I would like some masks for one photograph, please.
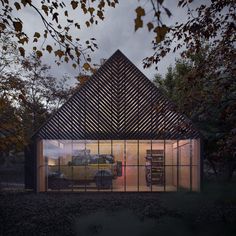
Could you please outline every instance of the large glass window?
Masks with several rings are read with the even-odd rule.
[[[125,166],[125,162],[126,162],[124,150],[125,149],[123,140],[113,140],[112,143],[112,153],[114,157],[114,160],[119,163],[119,168],[117,165],[117,172],[121,172],[119,173],[119,177],[118,175],[114,178],[113,185],[113,191],[125,191],[126,189],[126,180],[125,171],[126,173]]]
[[[139,143],[139,182],[139,191],[151,191],[151,186],[152,188],[151,181],[151,167],[149,161],[148,162],[149,156],[148,151],[151,150],[151,140],[140,140]]]
[[[44,140],[38,142],[37,151],[37,158],[38,170],[37,179],[38,191],[52,191],[54,190],[71,191],[145,191],[151,192],[158,191],[174,191],[179,190],[192,191],[199,191],[200,185],[200,145],[199,140],[191,140],[186,140]]]
[[[138,168],[137,168],[139,164],[138,161],[138,141],[136,140],[127,140],[125,145],[126,149],[125,153],[126,159],[125,175],[126,177],[126,191],[138,191]]]

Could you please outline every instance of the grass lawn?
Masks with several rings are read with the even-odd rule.
[[[22,192],[4,192],[0,193],[0,235],[87,235],[113,235],[111,236],[126,235],[148,236],[157,235],[204,235],[208,236],[213,235],[236,235],[236,183],[226,184],[207,183],[204,187],[202,193],[186,193],[182,192],[176,193],[42,193],[38,194]]]

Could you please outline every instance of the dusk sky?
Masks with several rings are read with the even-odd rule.
[[[164,75],[166,72],[169,65],[174,64],[175,60],[179,55],[178,53],[174,54],[172,53],[165,57],[158,65],[158,70],[155,70],[155,65],[148,69],[143,69],[143,65],[142,61],[146,56],[151,56],[153,52],[151,42],[153,38],[153,34],[148,32],[145,24],[152,19],[152,9],[151,4],[132,0],[126,1],[120,0],[116,8],[105,8],[105,21],[99,21],[99,25],[94,25],[88,28],[85,26],[81,27],[80,35],[81,43],[92,37],[96,38],[99,49],[90,54],[92,59],[92,63],[100,64],[100,59],[107,59],[119,48],[149,79],[153,79],[154,75],[158,73]],[[47,53],[46,52],[42,59],[44,63],[49,64],[52,68],[52,75],[61,77],[63,74],[67,74],[71,77],[78,75],[78,70],[73,69],[70,64],[63,63],[59,68],[54,62],[55,58]],[[33,33],[43,27],[42,23],[40,20],[31,9],[26,9],[24,12],[24,19],[26,19],[24,26],[25,31]],[[172,25],[177,21],[184,20],[182,16],[185,15],[182,8],[176,8],[176,1],[165,1],[163,5],[172,11],[172,15],[169,19],[165,14],[163,21],[168,25]],[[144,28],[135,32],[134,29],[135,9],[140,5],[145,7],[147,11],[144,20]],[[85,19],[84,15],[74,11],[70,11],[74,20],[78,19],[82,26]],[[51,43],[48,39],[47,43]]]

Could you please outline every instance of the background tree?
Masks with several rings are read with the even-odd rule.
[[[9,164],[9,160],[10,152],[13,151],[17,151],[22,150],[25,144],[23,138],[22,127],[20,118],[17,114],[17,109],[12,106],[10,101],[9,101],[5,98],[1,96],[0,97],[0,164],[4,164],[8,166]]]
[[[12,39],[13,35],[12,33],[8,31],[4,31],[4,35],[0,33],[0,71],[1,75],[6,71],[4,70],[8,67],[9,68],[12,63],[14,64],[18,64],[17,63],[19,56],[17,49],[17,44]]]
[[[70,97],[73,91],[68,82],[70,78],[64,76],[62,79],[54,77],[50,75],[50,68],[48,65],[42,64],[41,60],[34,54],[29,57],[22,59],[17,51],[11,50],[11,45],[15,46],[14,41],[12,42],[11,37],[5,37],[4,41],[0,41],[5,48],[10,48],[4,51],[4,55],[2,54],[0,65],[2,69],[0,77],[1,81],[0,86],[0,144],[2,160],[9,159],[9,153],[23,150],[24,145],[27,145],[31,136],[45,121],[56,109]]]
[[[217,176],[226,175],[229,181],[231,179],[233,174],[236,169],[236,144],[235,131],[236,125],[236,82],[233,76],[226,73],[224,75],[215,70],[214,74],[210,68],[206,68],[208,59],[212,54],[212,49],[209,45],[204,47],[196,54],[189,55],[189,59],[178,60],[173,69],[169,69],[164,79],[154,79],[155,83],[162,89],[167,96],[177,104],[178,110],[184,113],[192,119],[203,135],[205,139],[205,156]]]
[[[166,1],[162,0],[151,0],[148,2],[152,5],[153,21],[147,22],[146,25],[149,31],[154,33],[155,37],[152,42],[154,51],[154,54],[145,60],[145,67],[158,63],[167,54],[182,49],[181,55],[184,57],[188,57],[189,55],[198,53],[202,46],[202,43],[210,42],[212,48],[214,48],[208,58],[208,64],[212,67],[216,66],[217,58],[221,61],[223,67],[221,72],[230,71],[232,72],[232,61],[235,56],[235,49],[234,45],[236,37],[235,15],[236,9],[235,0],[215,0],[205,1],[204,3],[188,0],[179,0],[176,5],[186,11],[187,21],[183,22],[178,22],[174,25],[166,25],[163,19],[164,12],[170,17],[172,14],[170,10],[165,7]],[[143,27],[143,22],[146,18],[146,14],[147,10],[141,6],[141,4],[136,10],[135,29],[137,30]],[[147,8],[148,4],[143,5]]]

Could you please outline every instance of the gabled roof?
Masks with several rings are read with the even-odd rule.
[[[77,92],[37,131],[36,136],[45,139],[65,139],[69,140],[86,139],[96,140],[101,139],[162,139],[175,139],[196,138],[200,136],[197,130],[193,127],[191,122],[183,115],[178,113],[173,105],[144,74],[139,71],[119,50],[114,53],[96,73]]]

